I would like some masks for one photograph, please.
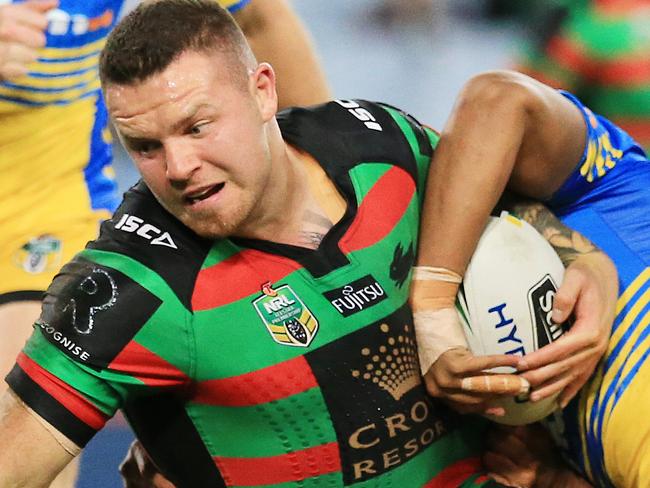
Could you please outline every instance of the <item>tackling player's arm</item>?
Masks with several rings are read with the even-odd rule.
[[[44,487],[49,486],[56,476],[74,457],[80,450],[76,445],[61,434],[18,399],[11,390],[7,390],[0,400],[0,466],[0,488],[31,487]]]
[[[499,71],[478,75],[465,85],[444,130],[432,161],[423,211],[418,261],[418,265],[433,267],[439,270],[438,274],[452,276],[452,283],[440,281],[435,291],[451,300],[455,297],[457,286],[492,210],[506,187],[521,195],[541,199],[549,197],[557,190],[580,161],[585,147],[586,125],[580,110],[558,92],[526,76],[512,72]],[[580,258],[570,266],[567,275],[581,275],[570,279],[564,289],[571,286],[586,287],[563,292],[572,299],[565,303],[559,300],[554,308],[553,319],[560,323],[574,310],[582,310],[570,332],[557,342],[526,357],[518,366],[520,370],[537,369],[538,386],[554,384],[554,388],[544,390],[544,397],[565,387],[566,379],[555,362],[573,358],[571,366],[581,379],[588,377],[604,350],[611,325],[616,298],[616,273],[612,263],[602,255],[598,260]],[[457,337],[452,336],[449,345],[453,350],[442,355],[429,373],[429,383],[436,381],[435,367],[453,380],[447,383],[460,385],[463,372],[452,364],[472,360]],[[609,276],[606,288],[593,281],[594,276]],[[586,297],[598,295],[597,306],[591,307]],[[589,351],[588,361],[578,352]],[[450,324],[445,327],[452,331],[458,324]],[[565,392],[561,400],[566,403],[569,392]],[[463,358],[450,358],[461,353]]]
[[[259,62],[266,61],[272,65],[277,75],[277,87],[279,95],[279,107],[300,106],[322,103],[331,99],[330,91],[321,68],[310,36],[303,24],[286,0],[253,0],[232,14],[245,34],[250,45]]]

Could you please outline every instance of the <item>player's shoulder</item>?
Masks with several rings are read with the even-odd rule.
[[[114,214],[112,218],[102,223],[99,237],[88,244],[84,253],[96,256],[104,256],[118,267],[141,267],[162,278],[178,297],[182,303],[188,307],[195,278],[211,246],[211,241],[200,237],[164,209],[144,183],[141,181],[125,193],[123,201]]]
[[[292,108],[278,114],[278,121],[285,140],[309,152],[324,166],[344,165],[344,161],[354,164],[361,162],[386,162],[401,166],[415,176],[417,172],[418,159],[429,160],[433,153],[433,144],[422,124],[405,112],[386,104],[358,99],[336,100],[324,104],[307,107]]]

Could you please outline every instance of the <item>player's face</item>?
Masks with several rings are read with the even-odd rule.
[[[212,238],[235,234],[257,217],[264,207],[262,200],[271,174],[271,161],[267,139],[267,125],[274,117],[277,104],[272,68],[262,64],[244,80],[229,74],[230,65],[225,55],[189,51],[183,54],[162,72],[132,86],[108,85],[105,92],[108,109],[121,139],[149,187],[164,207],[199,235]]]

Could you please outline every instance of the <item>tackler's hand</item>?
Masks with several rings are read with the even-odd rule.
[[[46,37],[44,32],[48,24],[46,13],[58,5],[58,0],[29,0],[22,3],[0,5],[0,80],[16,78],[27,73],[29,64],[36,60],[38,56],[37,49],[45,46]]]
[[[521,358],[517,368],[530,383],[532,392],[530,399],[535,402],[561,392],[558,402],[561,407],[565,407],[583,385],[594,371],[607,346],[615,311],[618,293],[618,278],[615,266],[603,252],[594,252],[579,256],[567,269],[563,281],[554,299],[552,320],[557,323],[565,323],[572,315],[573,323],[569,330],[555,342]]]

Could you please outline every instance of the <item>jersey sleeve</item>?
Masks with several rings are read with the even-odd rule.
[[[240,10],[250,3],[250,0],[217,0],[220,6],[227,9],[230,13],[234,13]]]
[[[645,162],[646,158],[642,148],[625,132],[605,118],[595,114],[585,106],[574,96],[566,92],[560,92],[580,109],[585,121],[587,133],[586,143],[581,160],[557,192],[552,196],[548,202],[551,207],[555,207],[578,203],[582,199],[599,192],[605,191],[622,180],[623,174],[627,174],[630,167],[639,162]],[[622,175],[617,180],[616,175]]]
[[[187,384],[190,366],[187,337],[188,314],[158,275],[133,259],[111,252],[87,249],[63,267],[48,289],[33,333],[6,379],[9,385],[25,404],[78,446],[83,447],[128,398],[161,388],[182,388]]]

